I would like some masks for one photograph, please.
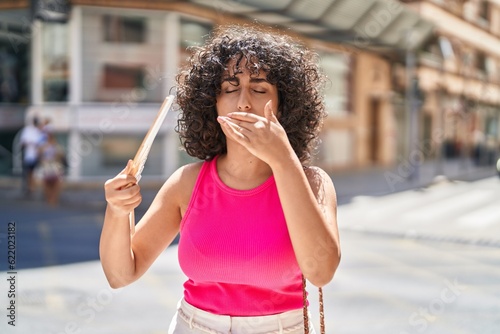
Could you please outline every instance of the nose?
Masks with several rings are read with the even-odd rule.
[[[248,97],[247,93],[242,90],[238,100],[238,107],[237,105],[238,110],[245,111],[247,111],[251,109],[251,105],[250,100]]]

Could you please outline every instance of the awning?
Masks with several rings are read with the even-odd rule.
[[[238,15],[267,24],[278,25],[317,39],[347,44],[357,47],[379,51],[404,50],[410,48],[414,49],[419,48],[426,39],[432,35],[434,26],[430,21],[425,20],[415,12],[399,1],[393,0],[189,0],[191,2],[206,6],[216,10]]]

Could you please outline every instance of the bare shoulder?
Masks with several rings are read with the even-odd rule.
[[[197,178],[201,168],[204,162],[200,161],[184,165],[178,168],[170,177],[167,181],[168,182],[170,181],[183,183],[186,182],[195,182]]]
[[[200,171],[203,164],[203,160],[199,162],[191,163],[180,167],[168,178],[163,187],[164,188],[173,188],[177,193],[182,192],[193,189]]]
[[[315,166],[309,166],[304,169],[306,175],[311,185],[316,184],[330,184],[333,188],[333,183],[332,179],[329,174],[319,167]]]
[[[203,160],[199,162],[191,163],[180,167],[168,178],[160,190],[158,196],[170,201],[174,200],[181,208],[187,205],[191,196],[195,184],[201,168],[203,164]]]
[[[329,174],[319,167],[313,166],[309,166],[304,169],[306,176],[313,191],[318,201],[322,200],[323,201],[325,200],[329,202],[333,200],[336,204],[336,194],[334,185],[332,179]]]

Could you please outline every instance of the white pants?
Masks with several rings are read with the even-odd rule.
[[[178,302],[178,309],[170,325],[168,334],[236,334],[304,334],[303,311],[302,309],[290,311],[275,315],[251,317],[235,317],[213,314],[199,309],[189,304],[183,298]],[[310,323],[310,334],[316,334]]]

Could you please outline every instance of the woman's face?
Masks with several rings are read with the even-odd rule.
[[[217,97],[216,107],[219,116],[224,116],[231,112],[235,112],[240,111],[252,113],[260,116],[264,116],[264,108],[267,102],[271,99],[273,112],[277,115],[278,101],[278,91],[276,86],[267,81],[267,73],[261,69],[258,74],[251,74],[246,67],[246,61],[244,58],[236,69],[234,65],[236,60],[229,61],[228,70],[223,73],[221,88],[221,92]]]

